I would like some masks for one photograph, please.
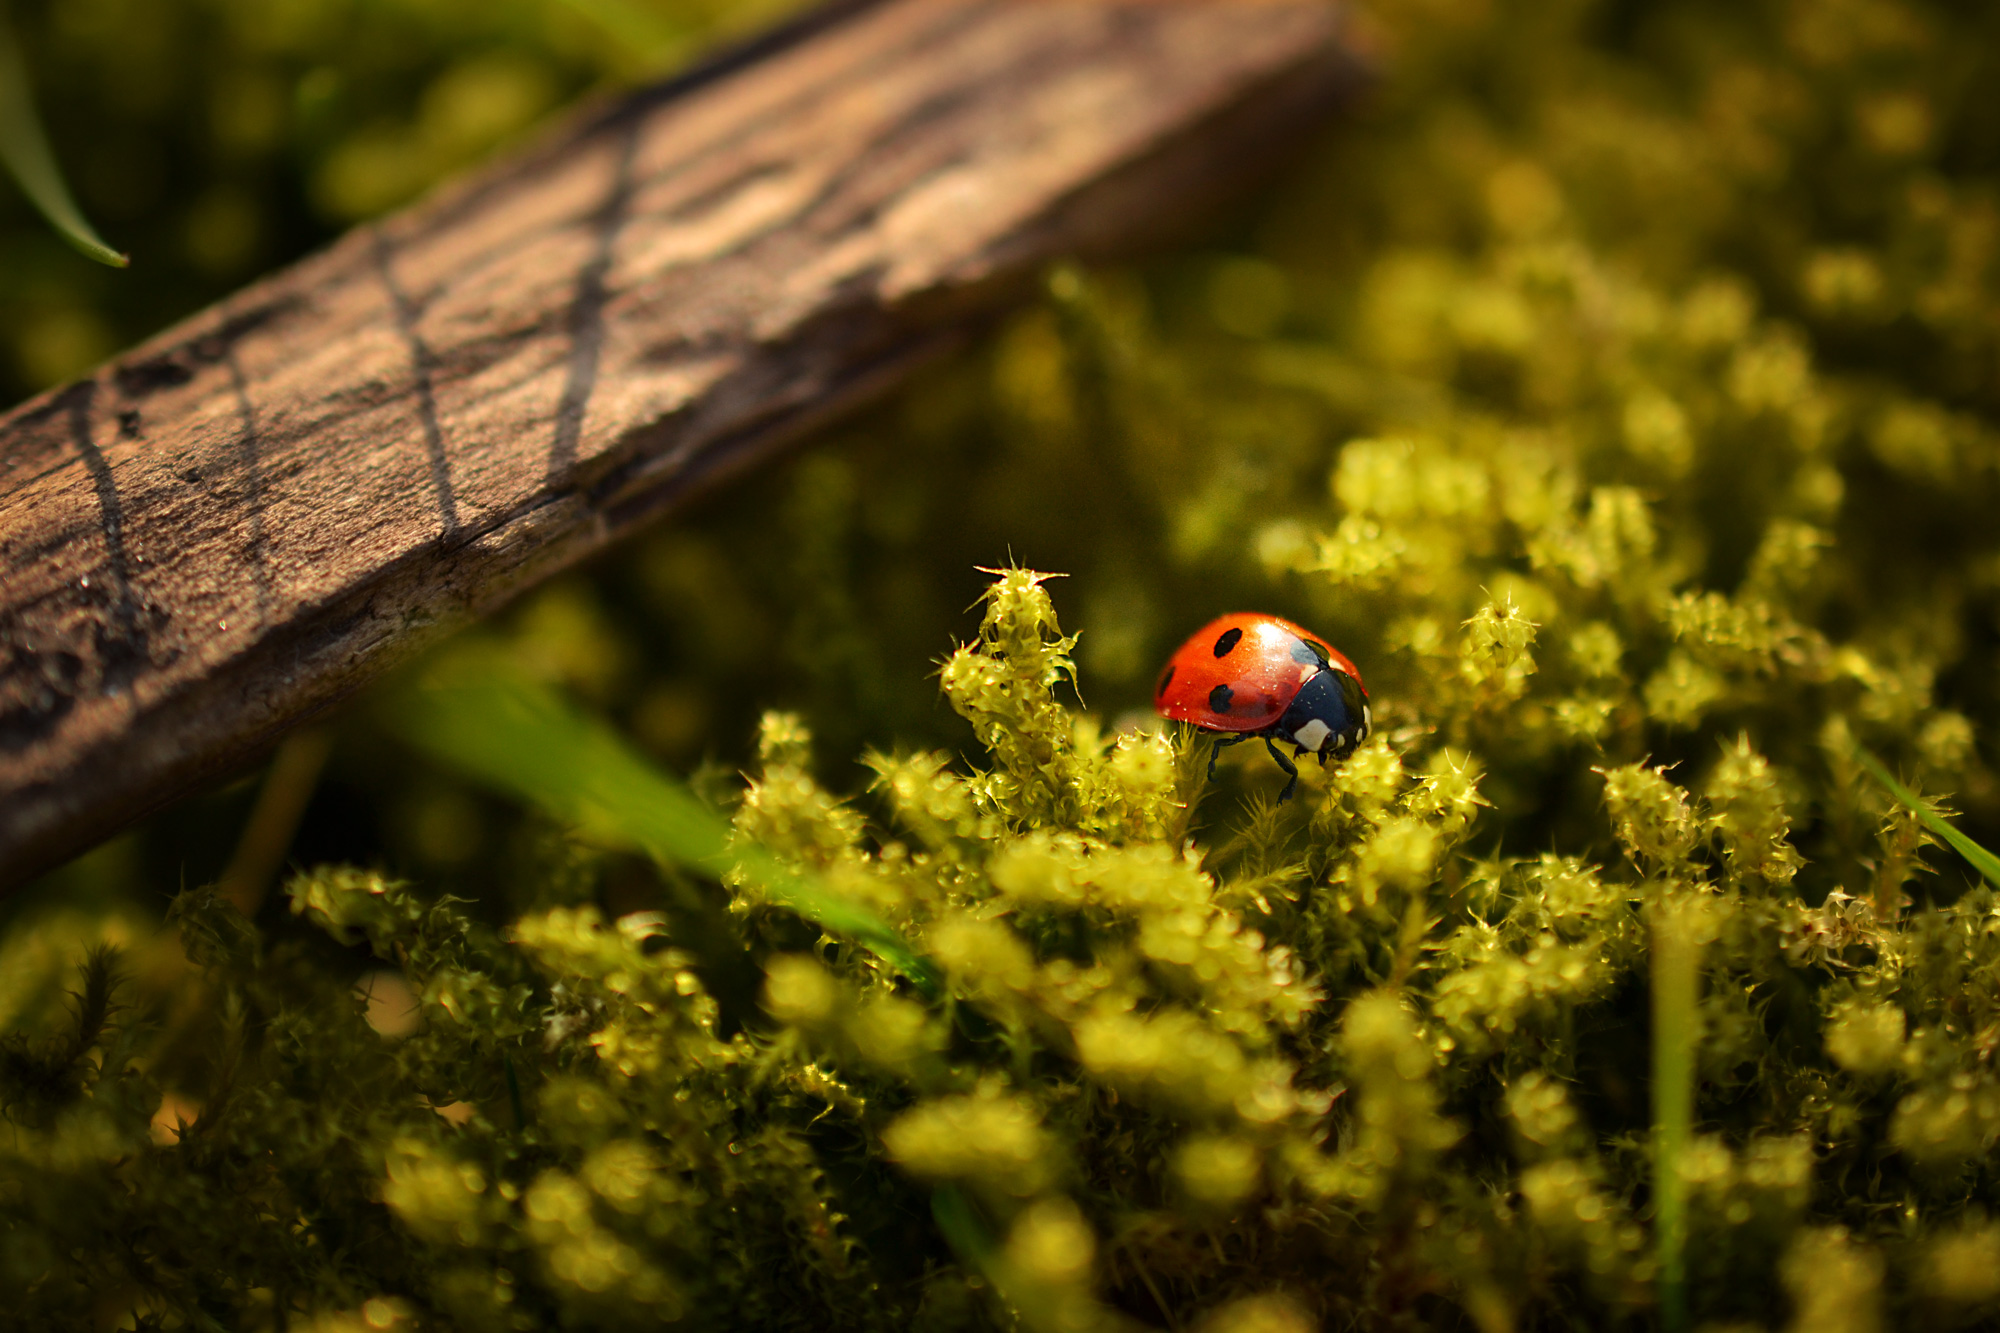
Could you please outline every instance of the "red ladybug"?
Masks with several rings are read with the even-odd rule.
[[[1372,724],[1368,693],[1353,662],[1314,635],[1279,617],[1255,613],[1234,613],[1217,619],[1193,635],[1171,658],[1156,686],[1155,707],[1160,716],[1223,735],[1216,748],[1260,737],[1290,779],[1279,799],[1292,797],[1299,777],[1295,764],[1275,748],[1278,741],[1295,745],[1295,757],[1315,752],[1324,766],[1329,758],[1343,756],[1369,735]]]

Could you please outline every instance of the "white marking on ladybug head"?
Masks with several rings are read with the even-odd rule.
[[[1294,732],[1294,741],[1308,751],[1316,753],[1320,751],[1331,733],[1331,729],[1323,719],[1314,718]]]
[[[1365,738],[1372,731],[1372,714],[1370,706],[1363,704],[1361,725],[1356,739]]]

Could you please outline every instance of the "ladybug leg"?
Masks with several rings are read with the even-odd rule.
[[[1213,782],[1215,775],[1215,767],[1221,749],[1241,743],[1251,738],[1250,734],[1230,734],[1213,742],[1207,773],[1207,781]]]
[[[1271,738],[1265,737],[1268,751],[1283,771],[1287,773],[1289,780],[1279,798],[1279,804],[1283,803],[1292,797],[1298,784],[1299,773],[1296,765],[1279,751]]]

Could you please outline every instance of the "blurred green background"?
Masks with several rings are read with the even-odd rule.
[[[130,273],[102,272],[51,235],[12,188],[0,192],[0,326],[7,336],[0,398],[10,402],[74,375],[261,273],[323,244],[348,226],[407,201],[445,176],[484,158],[583,93],[623,86],[678,65],[707,44],[767,22],[792,5],[786,0],[56,0],[12,0],[9,9],[47,131],[79,203],[108,241],[134,259]]]
[[[519,604],[479,635],[611,718],[664,764],[713,784],[745,762],[757,714],[775,706],[806,714],[832,787],[860,787],[863,748],[968,744],[930,679],[992,566],[1010,558],[1073,575],[1056,592],[1067,626],[1081,629],[1084,701],[1109,720],[1143,711],[1153,671],[1190,627],[1223,610],[1253,606],[1307,619],[1350,650],[1383,698],[1424,661],[1396,653],[1379,606],[1312,575],[1319,537],[1339,516],[1327,479],[1344,440],[1444,421],[1488,420],[1609,452],[1591,481],[1630,480],[1632,464],[1694,497],[1702,528],[1672,529],[1698,587],[1733,588],[1773,513],[1827,524],[1841,551],[1815,622],[1908,668],[1913,709],[1944,708],[1963,745],[1936,744],[1972,832],[1994,842],[2000,811],[1990,760],[2000,714],[2000,236],[2000,126],[1983,91],[2000,85],[2000,8],[1969,2],[1375,0],[1350,12],[1387,73],[1373,97],[1197,245],[1125,269],[1052,272],[1043,298],[973,349],[788,462],[705,502]],[[134,267],[116,273],[72,253],[11,190],[0,190],[0,316],[9,400],[55,382],[529,133],[577,97],[633,84],[774,17],[782,5],[659,0],[15,0],[12,13],[54,146],[88,215]],[[328,724],[337,740],[290,859],[369,863],[474,897],[541,875],[627,873],[559,831],[415,761],[363,701]],[[33,899],[148,901],[221,874],[255,799],[255,774],[189,800],[51,877]],[[1691,406],[1645,395],[1648,366],[1591,362],[1608,336],[1592,302],[1681,310],[1739,399],[1783,405],[1785,420],[1705,436]],[[1497,774],[1509,848],[1536,851],[1596,798],[1564,777]],[[1655,757],[1712,762],[1717,724],[1659,734]],[[1810,416],[1826,434],[1805,466],[1785,435]],[[1558,287],[1569,304],[1555,323],[1536,303]]]

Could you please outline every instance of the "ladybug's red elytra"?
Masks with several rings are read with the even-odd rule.
[[[1370,734],[1372,719],[1368,693],[1353,662],[1312,633],[1279,617],[1256,613],[1233,613],[1216,619],[1190,637],[1168,662],[1155,689],[1155,707],[1160,716],[1221,735],[1216,748],[1260,737],[1289,779],[1279,801],[1288,800],[1296,790],[1299,775],[1295,764],[1275,747],[1278,741],[1295,746],[1295,757],[1314,752],[1322,763],[1345,755]]]

